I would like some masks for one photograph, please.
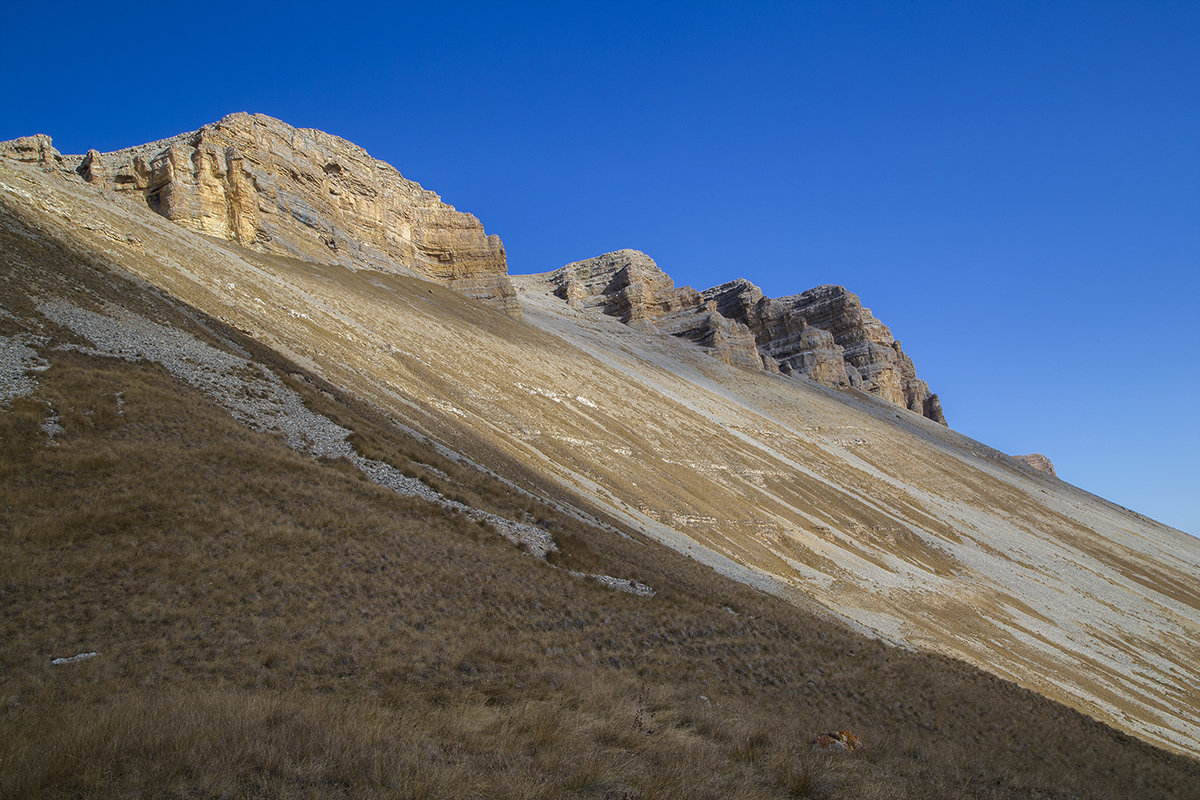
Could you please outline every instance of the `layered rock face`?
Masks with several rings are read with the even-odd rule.
[[[44,134],[38,134],[33,136],[23,137],[8,141],[0,142],[0,156],[28,163],[36,163],[46,166],[60,166],[65,160],[52,145],[51,137]]]
[[[859,388],[943,424],[945,420],[939,400],[924,381],[917,378],[914,365],[887,327],[873,316],[856,295],[841,286],[823,285],[797,295],[775,299],[765,297],[759,288],[748,281],[738,280],[706,290],[702,296],[713,303],[723,315],[747,325],[763,353],[778,361],[781,371],[800,373],[828,386]]]
[[[746,326],[723,316],[692,287],[676,287],[672,279],[646,254],[636,250],[624,249],[567,265],[550,274],[557,295],[576,308],[595,308],[630,325],[686,338],[709,350],[710,354],[730,364],[760,369],[764,366],[753,336]]]
[[[690,287],[676,287],[672,279],[646,254],[633,250],[621,250],[564,266],[549,275],[558,295],[575,308],[595,308],[628,324],[685,338],[700,344],[721,360],[740,366],[803,375],[819,383],[836,388],[856,387],[946,425],[938,397],[916,375],[914,365],[886,326],[879,322],[854,294],[839,286],[822,286],[791,297],[768,299],[756,285],[741,278],[700,293]]]
[[[110,153],[88,152],[84,157],[62,157],[80,176],[94,185],[141,196],[151,209],[185,227],[257,250],[317,262],[414,275],[433,280],[516,315],[520,312],[508,274],[504,249],[498,236],[488,236],[475,216],[458,211],[353,143],[317,130],[295,128],[265,115],[236,113],[190,134]],[[49,137],[39,136],[8,142],[13,157],[49,164],[55,155]]]

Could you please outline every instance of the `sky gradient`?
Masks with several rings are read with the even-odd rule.
[[[7,81],[0,113],[0,140],[43,131],[63,153],[113,150],[195,129],[234,111],[256,111],[346,137],[483,222],[504,240],[512,273],[538,272],[625,246],[648,252],[677,282],[702,288],[743,276],[777,297],[831,282],[848,286],[890,327],[943,403],[951,427],[1008,453],[1044,452],[1071,483],[1193,534],[1200,534],[1200,348],[1194,343],[1200,280],[1200,3],[1190,2],[912,2],[504,4],[206,4],[200,9],[162,5],[49,3],[23,23],[0,54]]]

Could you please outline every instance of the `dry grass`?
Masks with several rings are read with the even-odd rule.
[[[51,363],[36,392],[0,412],[0,797],[158,796],[173,797],[659,798],[919,797],[1196,797],[1200,766],[1114,732],[1054,703],[950,659],[894,650],[722,578],[669,550],[579,523],[561,511],[445,457],[386,423],[377,413],[242,338],[238,343],[278,370],[318,410],[355,430],[358,448],[496,513],[541,524],[556,534],[564,564],[647,581],[659,592],[650,599],[621,594],[555,570],[451,512],[377,488],[344,464],[317,462],[291,452],[277,437],[254,433],[159,368],[42,348]],[[70,294],[74,301],[138,303],[137,312],[184,327],[217,346],[233,333],[79,260],[7,235],[0,335],[33,328],[33,294]],[[852,757],[810,752],[814,735],[841,727],[859,734],[866,749]],[[65,430],[52,442],[40,426],[52,407]],[[98,657],[57,667],[49,660],[91,650]],[[493,462],[528,486],[534,479],[516,465]]]

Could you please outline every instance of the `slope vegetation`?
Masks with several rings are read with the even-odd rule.
[[[1195,760],[1164,753],[1000,678],[1009,678],[1157,743],[1194,752],[1195,552],[1183,537],[872,398],[727,366],[670,337],[654,337],[564,306],[540,277],[518,280],[526,323],[415,278],[318,265],[245,250],[180,228],[119,196],[26,165],[0,165],[4,366],[3,458],[3,787],[5,795],[335,793],[422,796],[1193,796],[1200,774]],[[813,735],[845,726],[869,745],[853,760],[810,752]],[[556,543],[544,560],[517,533],[537,529]],[[651,597],[590,576],[612,576],[652,588]],[[990,674],[933,651],[973,660]]]
[[[3,449],[3,527],[2,772],[5,797],[98,794],[225,795],[296,793],[433,797],[615,797],[956,796],[1119,796],[1131,786],[1180,797],[1200,773],[1195,762],[1156,751],[1024,690],[944,658],[892,648],[763,595],[625,530],[562,511],[560,502],[532,497],[399,430],[377,412],[242,334],[164,296],[101,260],[65,249],[6,213],[0,219],[6,263],[0,336],[24,345],[32,380],[9,398],[0,422]],[[305,408],[352,431],[355,448],[468,505],[541,526],[561,547],[547,563],[506,542],[494,529],[434,501],[378,486],[344,459],[314,459],[289,447],[286,431],[259,431],[158,360],[121,355],[60,322],[65,307],[100,317],[154,320],[201,351],[220,353],[301,396]],[[869,745],[854,759],[813,754],[807,745],[814,732],[851,726]],[[657,589],[652,598],[617,591],[566,570],[634,575]]]

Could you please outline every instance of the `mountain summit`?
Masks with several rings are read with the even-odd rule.
[[[45,135],[6,143],[9,154],[74,170],[91,185],[142,199],[150,209],[190,230],[229,240],[257,251],[346,266],[421,277],[439,282],[511,313],[517,310],[508,278],[505,251],[498,236],[486,234],[476,217],[459,211],[353,143],[318,130],[296,128],[264,114],[233,113],[196,131],[106,154],[92,150],[83,156],[59,156]]]

